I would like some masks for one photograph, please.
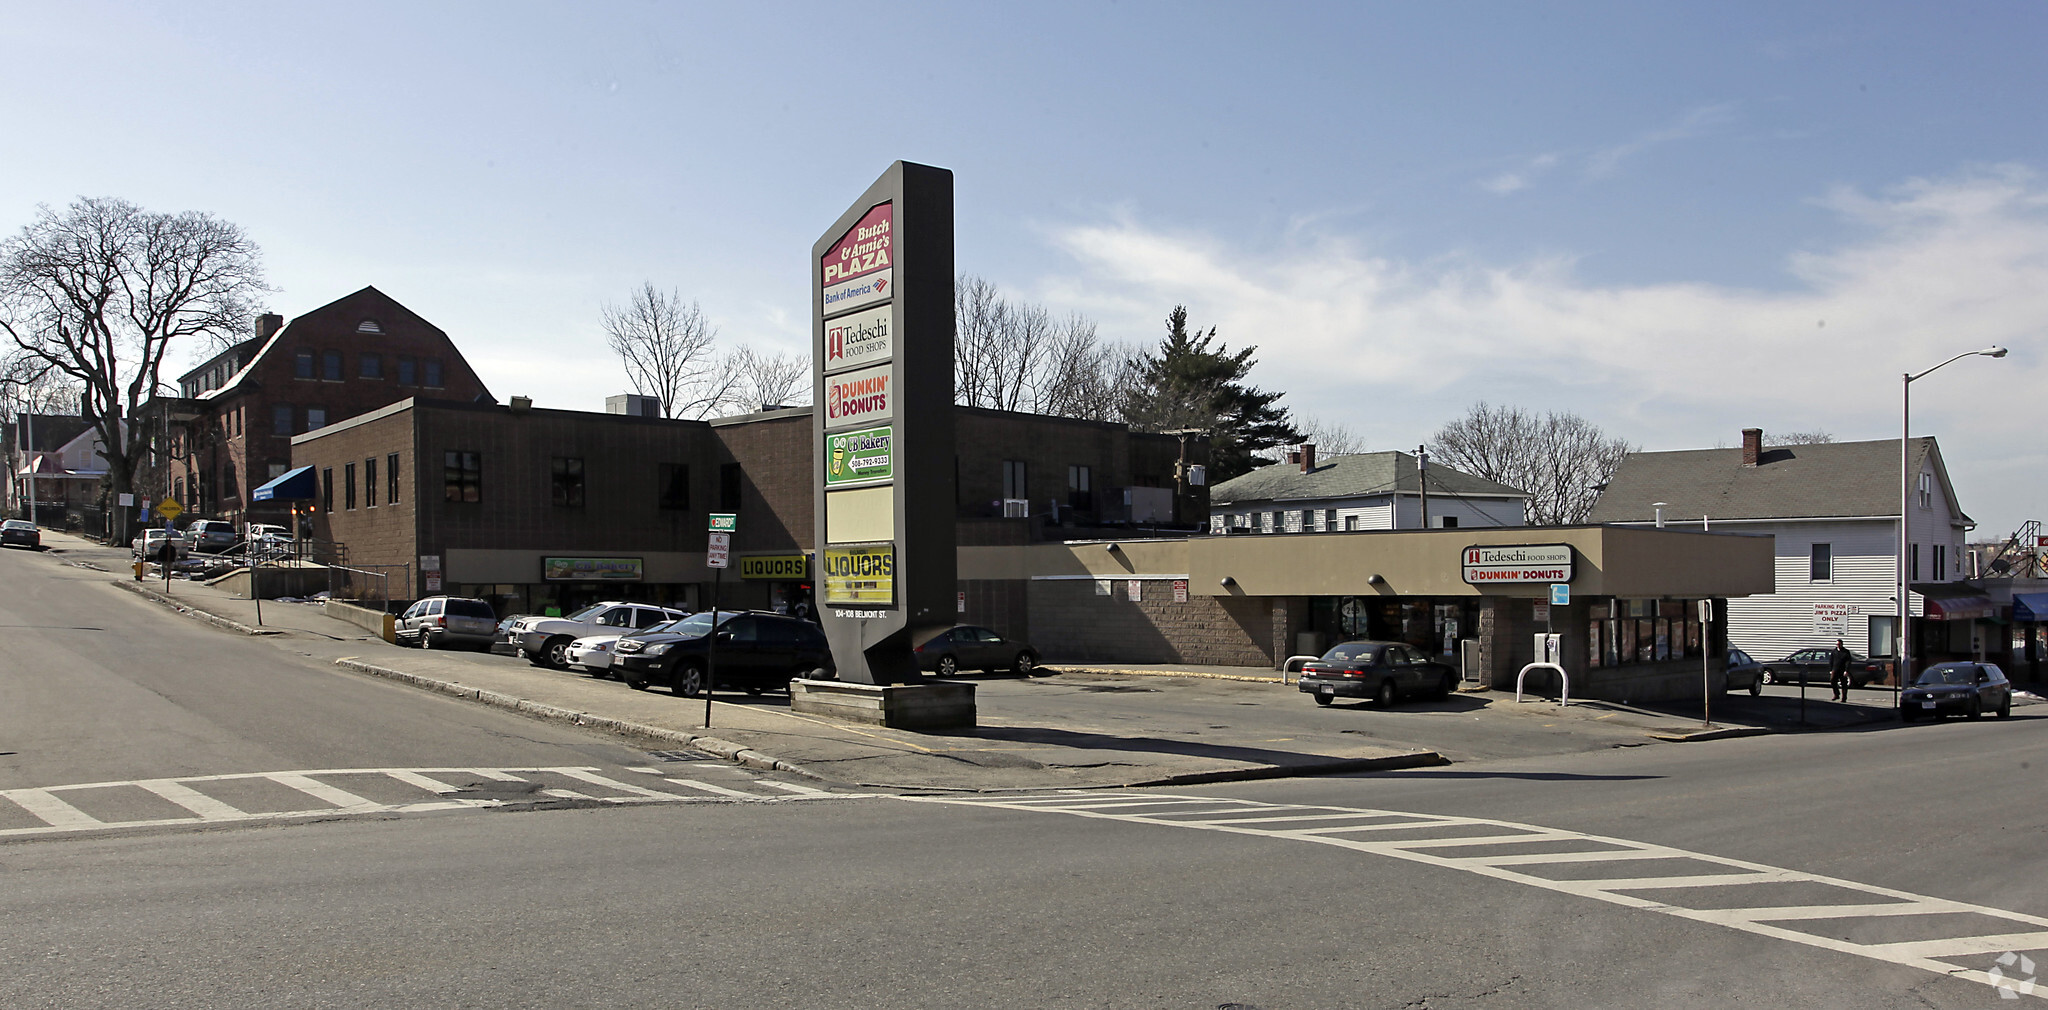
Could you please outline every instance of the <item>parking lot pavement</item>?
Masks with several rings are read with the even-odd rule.
[[[789,712],[785,696],[720,694],[707,730],[702,702],[658,690],[635,692],[617,682],[535,667],[514,656],[401,649],[310,604],[265,601],[259,630],[255,603],[220,588],[174,578],[166,595],[160,579],[136,583],[124,572],[128,551],[53,534],[52,563],[96,566],[127,587],[236,633],[266,632],[280,648],[443,693],[840,782],[910,788],[983,790],[1102,787],[1311,774],[1641,744],[1800,729],[1797,688],[1773,687],[1761,698],[1733,695],[1714,698],[1714,724],[1707,727],[1690,707],[1577,701],[1568,707],[1532,697],[1520,704],[1500,692],[1462,693],[1443,702],[1404,704],[1386,713],[1366,704],[1318,709],[1272,672],[1258,668],[1052,665],[1039,677],[978,677],[979,726],[959,733],[920,733],[844,723]],[[1805,728],[1874,725],[1894,719],[1888,692],[1864,689],[1846,706],[1808,697]]]

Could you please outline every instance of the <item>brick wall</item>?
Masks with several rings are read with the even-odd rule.
[[[711,425],[719,464],[740,462],[742,476],[741,524],[732,544],[737,552],[811,550],[815,537],[811,419],[810,411],[775,412],[751,416],[747,422],[722,422]],[[715,481],[711,488],[714,497],[718,491]]]
[[[417,455],[413,442],[414,411],[402,410],[385,417],[343,428],[298,446],[294,463],[315,466],[315,478],[331,471],[335,486],[334,512],[318,511],[313,516],[314,537],[346,544],[349,567],[380,570],[374,566],[411,566],[391,574],[390,595],[392,599],[412,599],[422,595],[418,588],[416,523],[421,501]],[[366,460],[377,461],[377,506],[371,508],[363,488]],[[356,467],[357,494],[355,510],[346,509],[343,481],[348,463]],[[399,497],[395,504],[389,498],[389,456],[395,452],[400,458]]]

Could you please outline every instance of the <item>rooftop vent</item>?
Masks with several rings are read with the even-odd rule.
[[[365,319],[359,323],[356,331],[360,333],[371,333],[375,334],[384,332],[381,326],[377,321]]]

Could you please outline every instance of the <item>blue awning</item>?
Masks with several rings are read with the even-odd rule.
[[[2041,621],[2048,621],[2048,593],[2014,593],[2013,598],[2013,620],[2034,622]]]
[[[251,496],[251,501],[290,500],[313,500],[317,491],[313,466],[304,466],[289,471],[255,489]]]

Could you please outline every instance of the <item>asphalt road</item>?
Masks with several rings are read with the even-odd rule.
[[[556,804],[415,811],[388,806],[368,815],[7,836],[0,822],[0,1006],[162,1006],[1187,1007],[1742,1006],[1978,1007],[2015,1004],[1959,973],[1991,969],[2002,948],[1935,959],[1962,937],[2015,934],[2048,947],[2047,827],[2037,771],[2048,758],[2041,706],[1998,720],[1467,761],[1439,769],[1105,795],[768,797],[777,791],[727,768],[729,795],[625,806],[571,797]],[[670,783],[673,765],[648,774],[637,748],[280,658],[276,647],[202,629],[48,562],[0,553],[0,623],[8,626],[0,700],[0,791],[92,781],[320,768],[596,765],[614,779]],[[1760,924],[1739,909],[1909,904],[1924,915],[1836,915]],[[1674,881],[1732,871],[1752,883],[1601,892],[1600,881],[1629,877]]]

